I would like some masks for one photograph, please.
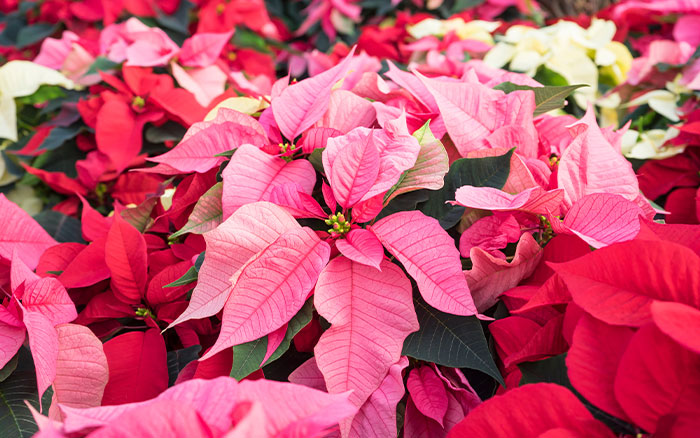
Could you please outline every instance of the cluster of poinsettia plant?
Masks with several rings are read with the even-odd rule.
[[[700,352],[700,274],[698,185],[698,40],[692,31],[700,9],[685,2],[624,1],[601,14],[602,19],[538,23],[544,11],[534,2],[490,1],[455,16],[452,2],[361,2],[312,0],[293,5],[256,2],[40,2],[29,6],[0,4],[9,14],[0,36],[14,43],[7,58],[19,58],[0,67],[2,159],[0,163],[0,396],[0,428],[6,436],[132,436],[232,437],[323,436],[362,437],[573,436],[692,436],[698,428]],[[17,29],[21,21],[37,30],[50,23],[52,31],[36,42]],[[517,10],[533,19],[513,25],[504,19]],[[353,29],[368,30],[352,46]]]

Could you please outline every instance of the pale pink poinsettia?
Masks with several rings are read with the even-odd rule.
[[[559,234],[572,234],[576,235],[593,247],[600,248],[618,242],[630,240],[636,237],[640,230],[640,217],[645,215],[642,209],[634,202],[628,200],[617,194],[605,193],[594,193],[585,196],[573,204],[567,213],[563,221],[553,217],[549,218],[553,231]]]
[[[62,423],[52,422],[40,416],[38,422],[43,431],[53,431],[56,436],[96,436],[101,437],[124,436],[222,437],[245,437],[258,436],[264,438],[292,436],[307,432],[311,434],[306,436],[319,436],[337,427],[338,423],[358,411],[347,399],[348,394],[330,394],[300,385],[265,380],[237,382],[228,376],[210,380],[195,379],[173,386],[155,398],[141,402],[110,406],[80,408],[58,405],[64,419]],[[253,429],[257,435],[245,434]]]
[[[575,137],[571,144],[564,150],[558,162],[557,181],[557,186],[564,191],[564,211],[574,203],[586,195],[593,193],[610,193],[619,195],[631,201],[636,201],[640,196],[638,180],[629,161],[616,150],[598,126],[592,107],[589,107],[584,117],[571,127]]]
[[[126,65],[148,67],[167,65],[170,59],[179,53],[180,47],[168,37],[162,29],[149,27],[133,16],[124,22],[107,26],[100,36],[100,53],[105,55],[110,60],[119,63],[126,61]]]
[[[450,201],[451,203],[462,206],[472,208],[495,211],[511,211],[518,210],[535,214],[545,214],[553,212],[558,212],[564,197],[564,190],[558,189],[547,191],[539,187],[530,188],[514,195],[495,188],[487,187],[476,187],[467,185],[458,188],[455,194],[455,201]]]
[[[354,48],[345,59],[329,70],[291,85],[283,89],[277,97],[272,99],[271,110],[280,132],[290,141],[294,141],[297,137],[321,118],[328,108],[332,87],[346,75],[350,69],[354,52]]]
[[[415,73],[434,97],[443,119],[448,133],[460,154],[464,157],[473,150],[503,147],[514,147],[523,156],[537,156],[537,135],[534,127],[533,114],[535,107],[534,93],[530,91],[517,91],[507,94],[489,87],[480,83],[475,73],[468,72],[463,80],[459,81],[430,78]]]
[[[244,144],[250,144],[260,148],[268,144],[267,136],[260,122],[247,115],[231,109],[220,108],[214,119],[193,124],[188,130],[182,140],[176,147],[162,155],[150,158],[149,160],[175,169],[180,172],[188,173],[193,172],[204,173],[219,165],[226,158],[217,155],[237,148]]]
[[[186,69],[174,62],[171,62],[171,69],[173,76],[181,87],[191,92],[199,104],[205,107],[209,105],[213,100],[224,92],[227,79],[227,75],[216,65],[211,65],[199,68]]]
[[[58,280],[50,277],[40,278],[29,269],[16,251],[11,260],[11,291],[7,294],[10,299],[8,307],[0,306],[0,323],[3,327],[4,335],[0,344],[0,366],[4,366],[18,351],[27,336],[28,337],[30,350],[35,363],[38,390],[40,398],[56,377],[59,351],[59,337],[56,326],[73,321],[77,316],[76,309],[66,290]]]
[[[309,6],[305,9],[306,18],[302,24],[296,32],[297,35],[302,35],[316,23],[320,22],[322,28],[331,41],[335,39],[337,30],[344,29],[345,25],[343,23],[346,19],[356,23],[360,18],[361,10],[361,6],[357,4],[357,0],[313,0]]]
[[[383,261],[380,272],[376,269],[353,261],[344,257],[336,257],[324,268],[319,277],[314,296],[314,304],[319,314],[330,322],[331,327],[323,333],[314,349],[316,362],[324,377],[328,391],[333,394],[353,390],[349,400],[359,408],[381,384],[391,366],[399,360],[403,343],[407,335],[419,328],[414,308],[410,283],[399,267],[387,261]]]
[[[459,247],[462,257],[468,258],[472,248],[480,248],[494,256],[500,258],[505,258],[505,255],[499,250],[504,248],[510,243],[516,242],[520,239],[521,233],[521,227],[514,215],[510,214],[505,215],[501,214],[494,215],[481,218],[464,231],[460,237]]]
[[[245,144],[239,147],[222,173],[223,181],[223,189],[222,202],[224,219],[228,217],[240,207],[246,204],[261,201],[270,201],[273,190],[280,186],[292,184],[300,188],[302,193],[310,196],[316,181],[316,173],[310,162],[306,160],[299,160],[287,161],[282,158],[271,155],[250,144]]]
[[[496,257],[478,247],[472,248],[469,255],[472,262],[472,269],[463,272],[470,288],[477,309],[482,312],[495,305],[500,294],[516,286],[525,278],[531,275],[542,257],[542,249],[535,239],[528,232],[520,237],[513,260],[508,261],[500,257]]]
[[[76,34],[70,31],[64,31],[60,39],[48,38],[44,39],[39,53],[33,62],[62,72],[71,80],[82,85],[91,85],[100,81],[99,74],[85,75],[95,60],[95,52],[92,48],[90,42],[83,40]]]
[[[0,218],[0,260],[9,264],[15,251],[30,270],[36,268],[40,257],[47,249],[58,244],[31,216],[14,203],[8,200],[4,194],[0,194],[0,210],[2,214]]]

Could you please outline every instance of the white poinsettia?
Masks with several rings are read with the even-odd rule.
[[[480,20],[465,21],[461,18],[457,17],[449,20],[442,20],[431,18],[426,19],[407,27],[407,31],[413,38],[418,39],[430,36],[442,37],[449,33],[454,31],[457,36],[460,40],[474,40],[483,42],[489,44],[493,44],[494,42],[491,34],[500,27],[500,23]]]
[[[542,65],[564,77],[569,84],[585,84],[590,86],[576,90],[574,97],[578,104],[583,107],[597,99],[599,76],[604,74],[616,84],[623,83],[631,66],[632,57],[627,48],[620,43],[612,40],[616,31],[615,24],[610,21],[594,19],[589,28],[585,29],[575,23],[568,21],[560,21],[553,25],[541,28],[518,25],[510,27],[495,46],[486,54],[484,61],[490,66],[499,68],[509,65],[510,70],[521,72],[534,76],[538,69]]]
[[[17,142],[17,126],[15,98],[29,96],[36,92],[41,85],[58,85],[68,89],[73,88],[73,82],[57,71],[28,61],[14,60],[0,67],[0,138],[5,138]]]
[[[668,142],[679,134],[678,130],[670,126],[668,129],[654,129],[641,132],[630,129],[623,135],[621,148],[624,155],[629,158],[645,160],[650,159],[661,160],[682,153],[686,147],[680,146],[669,145]]]

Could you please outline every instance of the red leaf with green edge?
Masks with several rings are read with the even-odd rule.
[[[651,321],[650,305],[656,300],[679,302],[700,309],[700,257],[687,247],[669,242],[633,240],[608,246],[566,263],[551,265],[555,271],[565,282],[574,302],[595,317],[609,324],[618,325],[641,326]]]
[[[408,334],[419,329],[414,309],[410,282],[400,268],[388,261],[381,262],[381,272],[374,268],[354,262],[344,257],[337,257],[328,264],[319,277],[314,296],[314,304],[319,314],[330,322],[331,328],[325,331],[314,349],[317,364],[323,375],[330,393],[340,393],[353,390],[350,400],[359,408],[381,384],[391,366],[399,360],[404,340]]]
[[[463,274],[459,253],[452,238],[441,227],[437,220],[426,216],[417,210],[397,213],[380,220],[370,228],[387,250],[401,262],[408,273],[416,280],[420,293],[428,304],[443,312],[466,316],[478,314],[466,280]]]
[[[166,389],[168,385],[167,356],[165,343],[162,337],[156,329],[150,329],[145,332],[134,331],[119,335],[106,342],[103,347],[107,358],[109,373],[109,380],[105,388],[102,401],[103,405],[119,404],[136,402],[154,398]]]
[[[146,287],[147,277],[147,268],[148,264],[146,243],[142,234],[119,215],[115,215],[113,223],[108,233],[105,248],[105,262],[111,274],[111,285],[115,296],[126,303],[136,304],[140,302]]]
[[[45,250],[58,243],[27,213],[14,203],[8,200],[4,194],[0,194],[0,228],[0,258],[10,261],[14,250],[17,252],[26,265],[32,270],[36,267],[41,256]]]
[[[276,330],[288,322],[301,308],[311,292],[321,270],[326,264],[330,255],[330,246],[325,242],[321,241],[310,228],[301,228],[283,233],[272,243],[257,254],[238,270],[230,280],[232,287],[230,295],[224,306],[221,331],[216,343],[202,358],[205,359],[228,347],[255,340]]]
[[[206,192],[202,196],[197,202],[184,227],[171,235],[171,239],[188,233],[203,234],[216,228],[223,221],[222,201],[223,183],[219,182]]]

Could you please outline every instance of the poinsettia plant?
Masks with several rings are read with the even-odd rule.
[[[2,53],[15,60],[0,67],[2,158],[0,165],[0,396],[0,428],[6,436],[140,436],[265,437],[670,436],[693,436],[697,428],[700,311],[697,128],[697,40],[692,31],[700,10],[683,2],[622,1],[594,18],[542,23],[550,3],[485,1],[466,11],[460,2],[255,1],[59,2],[0,3],[8,13],[0,38],[10,41]],[[34,41],[20,30],[23,25],[47,32]]]

